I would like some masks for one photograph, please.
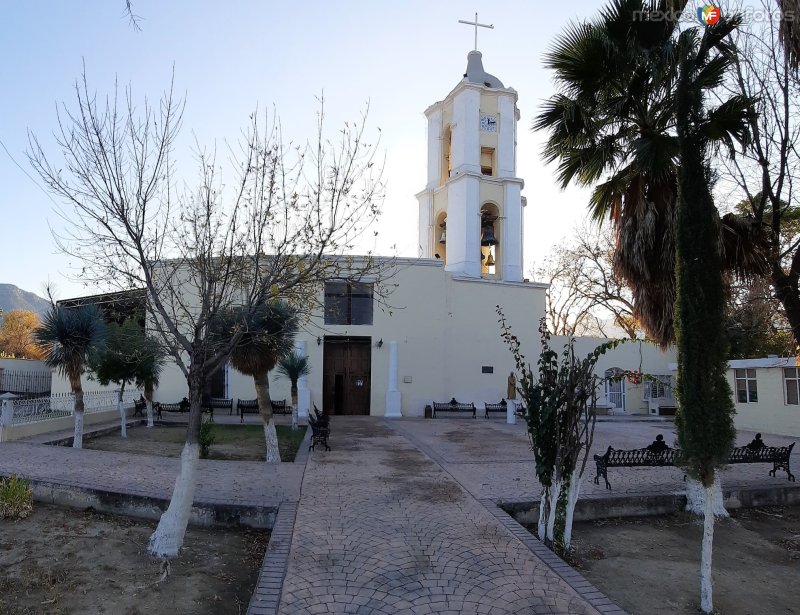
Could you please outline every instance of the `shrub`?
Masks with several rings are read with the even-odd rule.
[[[33,509],[33,504],[32,491],[27,481],[18,478],[13,474],[9,479],[0,479],[0,518],[22,519],[30,515]]]
[[[215,437],[213,431],[213,424],[210,419],[209,420],[205,420],[201,423],[199,435],[200,457],[202,459],[207,459],[208,457],[210,447],[215,441]]]

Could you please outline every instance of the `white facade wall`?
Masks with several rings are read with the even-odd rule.
[[[759,432],[800,437],[800,405],[786,403],[783,367],[795,367],[795,358],[769,360],[771,359],[742,360],[732,361],[727,374],[732,391],[736,411],[735,424],[737,429],[748,430]],[[740,403],[736,394],[735,367],[755,369],[756,375],[758,402]]]
[[[595,374],[599,377],[604,377],[605,371],[616,367],[625,370],[638,371],[655,376],[674,376],[673,368],[676,358],[674,347],[663,351],[653,344],[638,339],[624,342],[600,357],[596,365]],[[644,397],[644,384],[624,383],[626,403],[626,414],[645,415],[649,413],[649,406]],[[576,351],[580,357],[586,356],[602,343],[609,341],[609,338],[581,337],[576,339]],[[555,335],[551,340],[551,348],[557,352],[561,351],[569,338]]]

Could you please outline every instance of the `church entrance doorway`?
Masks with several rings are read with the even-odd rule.
[[[326,336],[324,341],[323,364],[323,403],[325,411],[332,415],[370,415],[371,371],[371,337],[350,337]]]

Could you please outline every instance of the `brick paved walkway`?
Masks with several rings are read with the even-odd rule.
[[[561,575],[554,568],[560,560],[544,561],[502,521],[502,515],[490,501],[481,502],[466,491],[440,465],[418,449],[390,423],[374,419],[337,417],[333,423],[332,452],[314,452],[306,466],[278,613],[287,615],[297,613],[439,614],[474,613],[511,614],[620,612],[613,604],[562,563]],[[251,605],[251,614],[270,613],[266,596],[261,609],[256,599]]]
[[[0,443],[0,475],[16,474],[32,480],[90,489],[99,489],[116,493],[165,499],[170,499],[179,467],[180,459],[137,454],[121,453],[17,442]],[[303,469],[302,464],[287,463],[268,468],[264,462],[237,462],[200,460],[197,471],[198,479],[195,500],[203,503],[248,506],[276,506],[285,501],[298,499],[300,481]]]

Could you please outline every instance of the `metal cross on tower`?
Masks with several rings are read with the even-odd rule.
[[[478,15],[476,11],[475,16],[475,21],[471,22],[463,20],[458,20],[458,23],[474,26],[475,29],[474,50],[477,51],[477,45],[478,27],[482,27],[490,29],[494,29],[494,24],[482,24],[478,22]]]

